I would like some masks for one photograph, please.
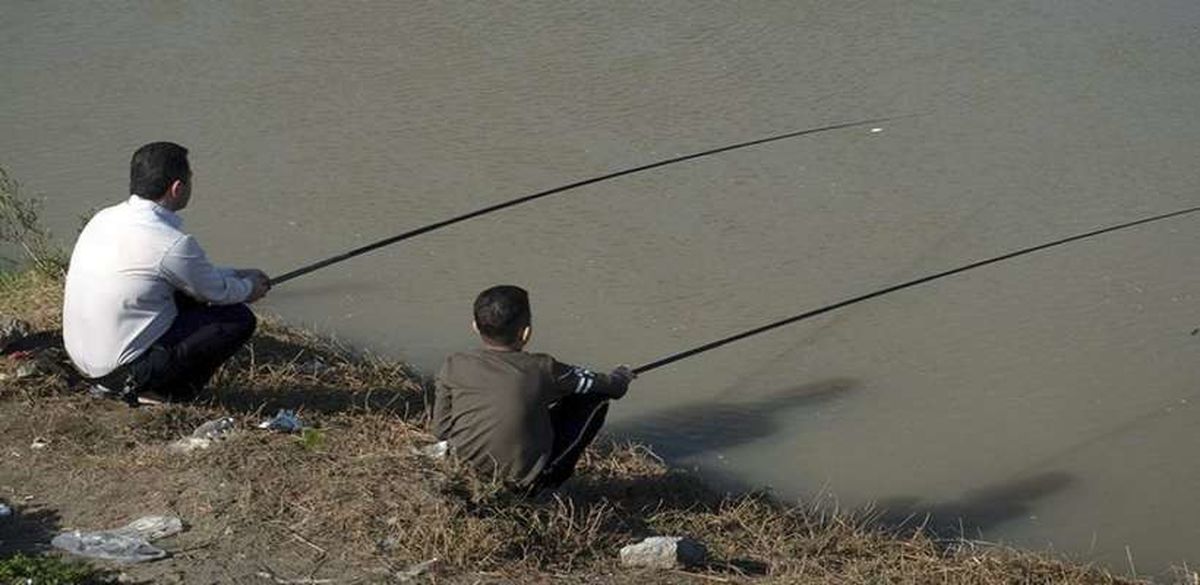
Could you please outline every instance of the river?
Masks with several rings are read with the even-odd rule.
[[[925,274],[1087,230],[1197,204],[1200,181],[1200,3],[1177,1],[633,2],[203,2],[92,3],[3,0],[0,11],[0,163],[33,194],[46,196],[46,220],[58,235],[73,235],[80,214],[126,197],[128,156],[145,141],[174,140],[189,147],[197,183],[186,223],[218,262],[282,272],[365,243],[509,198],[664,158],[789,131],[891,115],[923,115],[752,147],[610,181],[472,220],[317,272],[277,288],[259,308],[432,371],[445,353],[475,344],[469,326],[471,300],[486,285],[516,282],[532,291],[536,349],[593,366],[641,363],[729,334]],[[1191,215],[1099,237],[917,287],[765,334],[647,373],[612,412],[612,432],[652,442],[669,460],[733,485],[770,486],[784,498],[826,496],[851,509],[875,503],[895,519],[926,514],[973,537],[1060,552],[1122,572],[1159,573],[1175,563],[1200,564],[1196,463],[1200,335],[1196,335],[1200,224]]]

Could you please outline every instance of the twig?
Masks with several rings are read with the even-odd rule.
[[[680,574],[723,583],[731,582],[731,579],[697,573],[695,573],[677,569],[672,569],[672,572],[678,573]]]
[[[258,577],[269,579],[281,585],[320,585],[334,583],[334,579],[311,579],[307,578],[297,579],[287,579],[279,577],[267,570],[263,570],[256,573]]]

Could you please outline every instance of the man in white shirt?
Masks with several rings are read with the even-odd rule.
[[[63,315],[63,340],[69,356],[78,370],[95,385],[93,390],[137,404],[139,397],[153,400],[194,398],[223,363],[249,339],[257,323],[247,304],[263,297],[271,285],[263,271],[213,267],[195,239],[182,231],[182,219],[175,213],[187,207],[191,195],[192,177],[185,147],[165,141],[144,145],[134,153],[131,163],[131,198],[99,212],[86,225],[75,244],[66,280]]]

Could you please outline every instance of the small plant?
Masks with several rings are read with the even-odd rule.
[[[317,429],[311,428],[304,428],[299,436],[298,440],[304,449],[310,451],[315,451],[321,448],[324,443],[324,433]]]
[[[26,556],[19,553],[6,559],[0,560],[0,584],[23,584],[27,583],[39,585],[98,585],[116,583],[110,574],[85,564],[69,562],[53,556]]]
[[[47,275],[60,276],[65,273],[68,259],[61,249],[55,244],[49,231],[40,225],[39,216],[41,205],[39,201],[26,198],[22,195],[19,183],[0,168],[0,242],[13,244],[21,248],[34,269]]]

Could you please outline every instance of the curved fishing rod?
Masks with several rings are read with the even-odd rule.
[[[634,368],[632,372],[640,374],[719,347],[746,338],[774,329],[894,292],[970,270],[1064,244],[1110,232],[1200,211],[1199,206],[1124,223],[1033,246],[905,282],[845,300],[739,333],[686,350]]]
[[[577,188],[607,180],[675,163],[734,150],[800,136],[871,124],[876,124],[921,115],[917,114],[903,115],[842,123],[786,133],[662,160],[648,164],[614,172],[516,198],[408,231],[302,267],[271,279],[271,285],[274,286],[328,266],[407,239],[483,215]]]

